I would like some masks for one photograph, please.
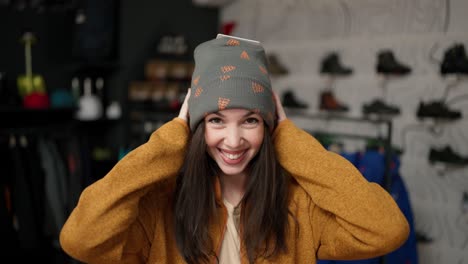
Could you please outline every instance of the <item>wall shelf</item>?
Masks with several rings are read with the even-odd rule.
[[[37,109],[27,109],[19,107],[0,107],[0,120],[3,120],[0,123],[0,127],[5,128],[23,128],[39,126],[44,126],[58,124],[68,123],[74,120],[74,116],[77,109],[73,107],[67,108],[59,108]]]

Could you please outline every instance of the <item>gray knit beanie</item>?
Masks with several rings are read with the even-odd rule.
[[[271,131],[275,124],[276,109],[267,67],[267,60],[263,46],[233,38],[218,38],[199,44],[194,51],[195,67],[192,77],[191,92],[189,103],[189,113],[190,127],[193,132],[198,124],[207,114],[225,109],[240,108],[248,109],[258,113],[262,116]]]

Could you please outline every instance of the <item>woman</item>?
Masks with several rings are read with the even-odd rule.
[[[297,127],[287,118],[278,98],[271,89],[265,53],[261,46],[233,38],[211,40],[199,45],[194,52],[196,66],[192,79],[192,86],[181,108],[179,116],[155,131],[147,142],[127,155],[103,178],[84,190],[78,204],[63,227],[60,239],[63,249],[73,257],[87,263],[315,263],[316,259],[351,259],[368,258],[386,254],[399,247],[408,237],[408,223],[391,196],[377,184],[367,182],[355,167],[344,158],[325,149],[310,135]]]

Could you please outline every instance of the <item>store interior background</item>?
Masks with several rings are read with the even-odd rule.
[[[48,263],[68,263],[72,261],[62,254],[56,240],[59,227],[77,200],[80,192],[85,186],[100,178],[123,156],[145,140],[157,127],[177,114],[176,109],[185,89],[190,85],[189,76],[193,47],[222,33],[261,41],[269,55],[274,55],[276,65],[270,65],[273,88],[284,99],[285,92],[291,92],[299,106],[287,108],[288,114],[298,125],[309,131],[329,131],[341,151],[352,153],[364,150],[369,142],[368,135],[390,145],[383,145],[383,152],[391,150],[399,162],[398,172],[406,187],[413,217],[419,263],[430,264],[443,263],[468,264],[468,122],[466,116],[468,109],[468,78],[463,74],[441,74],[440,70],[445,52],[456,44],[468,45],[467,23],[468,2],[464,0],[358,0],[228,0],[120,1],[102,0],[100,6],[92,1],[0,1],[0,114],[1,118],[0,135],[2,166],[8,168],[1,178],[2,189],[1,244],[29,253],[16,256],[42,258]],[[38,41],[32,45],[32,73],[42,75],[50,102],[49,107],[23,108],[23,99],[17,95],[17,77],[25,72],[25,48],[19,40],[25,30],[33,31]],[[64,102],[70,94],[76,103],[85,95],[84,84],[87,77],[93,81],[93,91],[102,103],[102,116],[79,118],[76,113],[82,110]],[[461,119],[418,119],[417,112],[421,102],[428,103],[442,100],[452,110],[460,113]],[[378,53],[385,50],[392,51],[397,61],[411,69],[409,74],[379,74],[376,70]],[[10,198],[14,201],[23,200],[20,216],[28,215],[27,208],[34,208],[31,219],[38,218],[19,233],[10,220],[15,213],[7,204]],[[400,114],[370,115],[372,122],[364,120],[363,106],[378,98],[399,109]],[[351,74],[336,76],[321,73],[322,60],[330,53],[338,54],[341,65],[353,70]],[[164,53],[158,48],[165,36],[183,36],[185,51],[177,54]],[[429,153],[448,146],[462,158],[455,165],[448,160],[434,164],[429,161]],[[333,98],[349,109],[343,112],[320,110],[323,92],[333,93]],[[12,187],[19,177],[18,171],[22,160],[24,167],[44,168],[42,174],[26,168],[20,173],[26,182],[29,177],[44,178],[35,186]],[[83,55],[83,42],[103,36],[103,52]],[[14,148],[33,150],[40,164],[30,165],[31,157]],[[89,19],[86,27],[78,23],[77,10],[83,9]],[[49,165],[52,150],[58,150],[62,164]],[[34,206],[34,197],[42,197],[42,210]],[[95,85],[98,78],[104,81],[103,91],[97,91]],[[73,78],[79,79],[78,94],[72,88]],[[120,110],[110,115],[112,102],[117,103]],[[55,220],[46,229],[47,215]],[[59,206],[63,212],[45,208]],[[171,96],[171,101],[164,101],[164,96]],[[391,175],[381,180],[387,184]],[[391,131],[386,129],[390,121]]]

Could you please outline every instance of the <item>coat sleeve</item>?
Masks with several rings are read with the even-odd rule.
[[[274,136],[275,149],[280,163],[284,169],[290,173],[309,196],[315,206],[311,207],[310,211],[299,217],[308,217],[314,233],[314,240],[317,252],[317,257],[321,259],[359,259],[370,258],[384,255],[396,249],[404,243],[409,233],[409,224],[396,203],[388,192],[379,185],[367,181],[352,163],[335,153],[327,150],[311,135],[295,126],[291,120],[286,120],[281,122],[275,131]]]
[[[144,195],[157,184],[175,178],[182,165],[188,140],[189,130],[187,124],[181,119],[176,118],[155,131],[147,142],[130,152],[122,159],[101,179],[86,188],[82,193],[77,205],[69,216],[60,233],[60,243],[64,251],[71,256],[86,263],[143,263],[148,256],[154,231],[155,221],[151,211],[144,207]]]

